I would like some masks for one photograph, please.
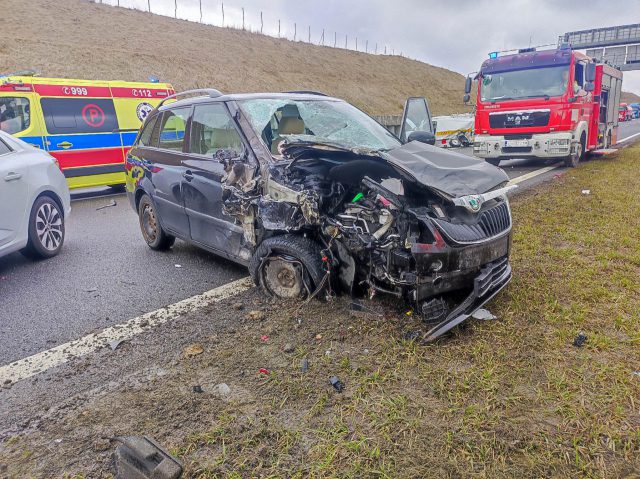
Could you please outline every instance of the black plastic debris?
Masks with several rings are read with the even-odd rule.
[[[423,337],[424,333],[420,330],[417,330],[413,331],[406,331],[403,336],[405,340],[410,341],[414,341],[419,339]]]
[[[350,303],[349,309],[352,315],[356,317],[363,317],[369,315],[380,317],[384,317],[380,312],[368,307],[360,300],[355,300]]]
[[[345,387],[343,383],[341,382],[337,376],[332,376],[329,380],[330,384],[333,386],[336,391],[340,393],[343,392],[343,391]]]
[[[196,393],[202,393],[204,392],[201,386],[199,385],[194,385],[192,388],[193,392]]]
[[[437,324],[445,320],[449,311],[448,305],[447,304],[442,297],[437,297],[425,302],[422,305],[421,311],[424,322],[428,324]]]
[[[179,461],[171,456],[151,438],[146,436],[131,436],[127,437],[115,437],[114,440],[120,443],[114,453],[114,460],[117,479],[178,479],[182,474],[183,468]]]
[[[117,202],[116,201],[112,199],[110,203],[105,205],[99,206],[101,207],[96,208],[96,212],[97,211],[111,207],[113,207],[117,206]]]
[[[301,362],[301,372],[304,373],[308,372],[309,368],[309,362],[307,358],[303,358]]]
[[[578,347],[582,347],[585,342],[586,342],[587,338],[586,334],[584,332],[580,332],[574,339],[573,344],[573,346]]]

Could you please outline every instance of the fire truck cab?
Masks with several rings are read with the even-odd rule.
[[[521,158],[562,159],[567,166],[576,166],[587,152],[607,148],[616,143],[618,120],[618,106],[621,93],[622,73],[609,65],[596,62],[591,58],[566,46],[556,49],[537,52],[534,48],[517,51],[518,53],[499,57],[495,54],[483,63],[476,77],[478,81],[475,126],[474,154],[495,165],[504,159]],[[465,101],[469,99],[472,84],[471,77],[467,77]]]

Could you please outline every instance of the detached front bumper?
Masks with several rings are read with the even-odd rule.
[[[525,135],[507,135],[506,137],[502,135],[476,135],[474,142],[473,149],[474,155],[481,158],[504,159],[528,157],[543,158],[562,158],[570,155],[572,146],[572,132],[559,132],[557,133],[548,133]],[[518,136],[520,138],[512,138]]]
[[[426,341],[432,341],[467,319],[477,310],[490,300],[510,282],[512,276],[512,272],[507,255],[493,262],[484,265],[480,272],[475,278],[473,284],[473,291],[452,311],[447,316],[444,320],[428,331],[425,337]]]

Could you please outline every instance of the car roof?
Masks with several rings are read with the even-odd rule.
[[[159,109],[160,112],[166,109],[192,105],[200,103],[235,101],[263,99],[267,100],[278,99],[283,100],[306,101],[326,101],[343,102],[344,100],[324,95],[320,93],[307,92],[295,93],[282,92],[284,93],[247,93],[225,94],[216,97],[208,96],[204,92],[202,96],[196,96],[183,99],[170,103],[163,104]]]

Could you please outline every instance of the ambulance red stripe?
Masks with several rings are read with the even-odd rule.
[[[70,84],[68,85],[33,84],[35,91],[42,96],[54,96],[76,97],[99,98],[111,98],[111,93],[109,86],[82,86]]]
[[[148,98],[152,99],[155,98],[165,98],[174,92],[173,90],[144,88],[118,87],[111,87],[111,91],[114,98],[137,98],[141,99]]]
[[[174,93],[174,90],[146,88],[117,87],[97,86],[63,85],[39,84],[34,84],[33,87],[36,93],[42,96],[65,97],[107,98],[133,98],[142,99],[146,98],[153,99],[162,99]],[[11,89],[14,89],[12,84]]]
[[[61,151],[55,151],[49,153],[58,160],[62,169],[88,166],[124,163],[123,147],[109,148],[93,150]],[[125,148],[125,155],[127,150],[130,148]]]

